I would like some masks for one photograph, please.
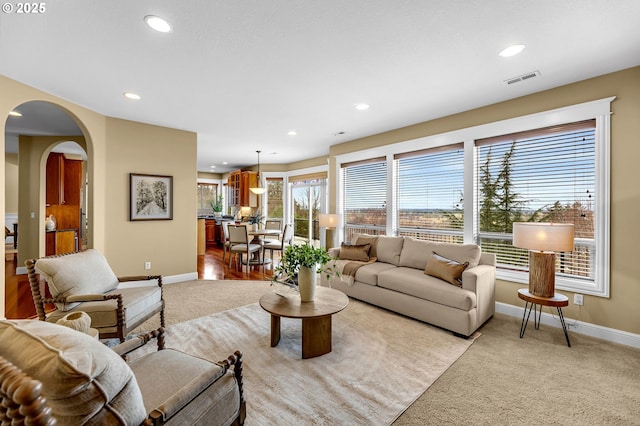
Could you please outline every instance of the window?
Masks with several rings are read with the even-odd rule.
[[[294,237],[299,241],[306,241],[316,246],[320,243],[318,215],[323,211],[323,207],[326,203],[326,172],[291,177],[290,180],[294,233]]]
[[[612,97],[458,130],[394,144],[336,156],[336,163],[340,170],[338,207],[344,215],[343,241],[350,241],[354,233],[405,235],[423,239],[481,244],[484,252],[496,253],[498,261],[497,277],[503,280],[528,283],[528,253],[512,246],[512,222],[517,221],[548,221],[573,223],[575,227],[575,249],[570,253],[557,253],[556,288],[599,296],[609,297],[609,266],[610,120]]]
[[[360,162],[343,164],[342,168],[344,237],[344,241],[351,241],[352,236],[357,233],[366,233],[376,235],[386,235],[387,215],[387,163],[386,158],[377,158]]]
[[[464,207],[464,148],[462,143],[443,147],[396,155],[396,188],[395,192],[398,228],[398,235],[443,242],[463,243]]]
[[[271,218],[284,219],[284,209],[283,188],[284,182],[283,178],[266,178],[267,190],[267,195],[266,199],[267,207],[267,218]]]
[[[528,251],[512,247],[512,222],[556,222],[573,223],[575,232],[575,250],[570,253],[561,253],[556,257],[558,277],[594,281],[595,239],[595,119],[581,122],[476,141],[478,156],[476,171],[478,186],[478,216],[479,242],[485,252],[496,253],[499,266],[506,270],[528,271]]]
[[[197,183],[197,210],[199,215],[212,214],[212,209],[211,202],[216,200],[217,194],[217,184],[203,183]]]

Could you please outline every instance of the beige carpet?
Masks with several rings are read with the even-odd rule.
[[[245,362],[244,375],[248,425],[281,425],[390,424],[444,372],[472,344],[472,340],[461,339],[443,330],[352,300],[347,308],[333,317],[333,349],[331,353],[307,360],[301,360],[301,320],[282,318],[281,340],[277,347],[270,348],[270,316],[256,303],[168,326],[166,334],[166,345],[214,361],[223,359],[237,349],[243,351]],[[239,289],[253,284],[242,282],[233,283]],[[171,297],[168,291],[166,299],[168,303]]]
[[[497,314],[480,329],[482,336],[445,372],[395,421],[393,425],[640,425],[640,350],[607,342],[570,332],[572,347],[567,347],[561,329],[543,325],[536,331],[531,323],[523,339],[519,338],[520,319]],[[167,322],[171,324],[256,302],[265,291],[270,291],[268,281],[201,281],[167,285],[165,291]],[[157,319],[142,326],[149,330],[158,326]]]

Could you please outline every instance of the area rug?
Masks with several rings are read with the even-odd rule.
[[[453,336],[451,332],[442,330],[351,299],[347,308],[333,317],[333,349],[331,353],[311,359],[301,360],[301,320],[282,318],[280,343],[275,348],[270,348],[270,317],[257,303],[172,325],[166,330],[166,346],[214,361],[222,360],[238,349],[244,353],[244,378],[247,407],[247,425],[283,425],[390,424],[432,384],[450,366],[463,354],[473,341]],[[129,355],[131,360],[154,349],[154,345],[148,345]]]

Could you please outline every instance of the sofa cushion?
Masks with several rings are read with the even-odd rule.
[[[369,254],[371,246],[370,244],[357,244],[355,245],[342,243],[341,245],[340,252],[338,258],[340,260],[347,260],[367,262],[370,258]]]
[[[414,268],[424,271],[428,261],[435,251],[442,256],[456,261],[460,263],[468,262],[470,267],[477,266],[480,258],[481,251],[479,246],[474,244],[460,244],[446,243],[415,239],[406,236],[399,262],[399,266]]]
[[[87,424],[141,424],[147,415],[136,379],[128,365],[114,351],[90,336],[61,325],[35,320],[14,320],[12,321],[0,321],[0,353],[29,376],[42,382],[43,392],[59,424],[68,425]]]
[[[374,236],[365,234],[356,234],[353,244],[370,244],[370,248],[369,255],[372,259],[373,257],[377,258],[377,244],[378,236]]]
[[[476,294],[471,291],[454,286],[440,279],[424,274],[424,272],[413,268],[401,267],[392,270],[384,271],[378,274],[378,286],[437,303],[446,306],[467,311],[476,307],[477,300]]]
[[[388,263],[397,266],[399,265],[400,257],[403,248],[404,238],[402,237],[379,236],[377,240],[377,249],[376,256],[378,261]]]
[[[68,297],[73,295],[92,294],[103,294],[116,288],[119,282],[103,255],[95,249],[89,249],[85,251],[64,256],[38,259],[35,265],[36,270],[47,281],[52,297]],[[68,311],[79,303],[56,303],[57,309]]]
[[[380,272],[392,269],[397,269],[397,267],[393,265],[387,263],[379,262],[374,262],[360,267],[356,273],[355,278],[356,281],[375,286],[378,280],[377,276]]]
[[[441,256],[434,252],[427,264],[424,273],[444,280],[454,285],[458,286],[462,286],[462,274],[469,264],[468,262],[460,263],[454,260]]]

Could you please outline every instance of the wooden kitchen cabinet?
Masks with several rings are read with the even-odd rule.
[[[78,251],[77,240],[77,230],[68,229],[66,230],[46,231],[46,239],[45,254],[46,256],[61,254],[74,252]]]
[[[207,247],[215,246],[216,244],[216,224],[215,220],[211,220],[207,219],[205,222],[205,226],[206,244]]]
[[[46,204],[51,205],[55,205],[64,204],[64,173],[65,169],[64,164],[65,159],[64,154],[51,152],[48,156],[46,166]]]
[[[228,205],[235,206],[240,206],[240,193],[241,171],[239,170],[233,172],[229,175],[228,182],[228,192],[229,190],[228,199]]]
[[[258,207],[258,196],[249,190],[251,187],[257,187],[258,178],[257,176],[257,172],[249,171],[243,171],[241,175],[240,205],[244,207],[250,207],[254,208]]]
[[[53,215],[56,220],[58,229],[81,229],[81,214],[80,210],[81,202],[82,190],[84,183],[83,175],[84,162],[80,160],[67,159],[63,153],[50,153],[46,165],[46,216]]]
[[[258,173],[254,171],[242,171],[238,170],[231,173],[228,179],[229,199],[229,205],[240,207],[258,207],[258,196],[249,190],[252,187],[256,187],[258,183]]]

